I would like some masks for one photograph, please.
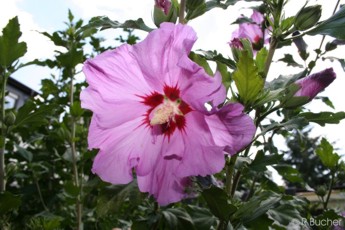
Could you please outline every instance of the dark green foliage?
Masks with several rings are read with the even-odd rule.
[[[329,172],[327,172],[327,168],[323,165],[320,159],[314,152],[317,146],[318,138],[313,138],[309,137],[310,130],[306,130],[300,133],[298,132],[294,132],[294,135],[289,136],[287,140],[287,145],[289,149],[286,153],[283,162],[296,168],[300,174],[303,181],[302,183],[298,181],[292,181],[283,174],[282,175],[288,182],[288,186],[295,186],[300,189],[305,187],[304,183],[309,185],[310,187],[315,188],[319,186],[328,184],[329,180]]]
[[[326,20],[322,22],[309,31],[308,30],[307,34],[312,35],[322,34],[323,35],[328,35],[338,39],[345,39],[345,33],[343,29],[345,22],[345,7],[341,7],[335,14]]]

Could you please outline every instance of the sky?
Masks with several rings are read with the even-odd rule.
[[[39,33],[46,31],[50,33],[64,29],[69,8],[77,19],[82,18],[86,23],[91,17],[104,15],[121,22],[130,19],[143,18],[147,25],[154,27],[152,20],[153,0],[100,0],[94,1],[86,0],[3,0],[0,3],[0,28],[4,27],[11,18],[18,15],[21,26],[22,38],[28,45],[28,53],[21,59],[23,63],[37,58],[42,60],[52,57],[56,48],[47,38]],[[189,23],[197,33],[198,39],[193,49],[216,50],[226,56],[232,56],[228,44],[232,33],[238,26],[232,24],[242,13],[249,17],[252,11],[245,8],[251,5],[247,1],[241,1],[234,6],[230,6],[227,10],[217,9],[211,11]],[[337,79],[321,95],[328,96],[333,102],[336,109],[332,109],[315,100],[306,107],[313,112],[328,111],[345,111],[344,98],[345,74],[338,62],[319,61],[314,70],[316,72],[332,66],[337,74]],[[49,69],[36,66],[22,68],[12,76],[19,81],[38,91],[41,79],[49,77],[51,72]],[[335,147],[345,149],[345,120],[339,124],[320,127],[314,124],[313,135],[326,137],[332,142],[336,142]],[[286,53],[291,53],[297,61],[301,62],[295,47],[291,47],[279,50],[275,54],[268,79],[271,80],[281,75],[293,74],[301,71],[302,69],[287,67],[285,63],[277,62]],[[331,15],[337,0],[309,0],[310,6],[314,3],[322,5],[322,19],[326,19]],[[290,0],[286,7],[286,16],[295,15],[305,2],[298,0]],[[305,38],[310,50],[318,48],[322,36],[314,36]],[[117,30],[109,30],[102,35],[111,42],[115,42],[114,38],[121,32]],[[328,55],[344,58],[345,47],[341,47],[337,52],[332,52]],[[139,37],[144,38],[146,34],[145,32],[135,32]],[[341,4],[345,4],[345,0],[341,0]],[[332,40],[328,36],[325,40]]]

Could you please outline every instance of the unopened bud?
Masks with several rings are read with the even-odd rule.
[[[239,59],[243,51],[247,51],[250,57],[253,57],[253,54],[252,45],[248,39],[244,38],[240,39],[239,38],[235,38],[231,40],[229,44],[233,55],[234,60],[237,62]]]
[[[16,118],[15,114],[11,111],[9,111],[5,116],[4,120],[4,124],[7,126],[12,126],[15,122]]]
[[[336,75],[332,68],[329,68],[314,74],[308,76],[298,80],[290,85],[287,89],[287,93],[282,103],[284,108],[295,108],[305,104],[312,100],[316,95],[322,91],[327,87],[336,79]]]
[[[326,51],[330,51],[336,49],[338,45],[345,45],[345,40],[336,39],[331,42],[328,42],[325,47],[325,49]]]
[[[321,5],[315,5],[313,6],[309,6],[304,8],[300,10],[296,17],[295,22],[294,24],[297,30],[299,30],[303,31],[308,29],[314,26],[319,20],[321,16]]]
[[[316,189],[315,193],[317,193],[315,194],[321,197],[325,196],[327,192],[327,188],[324,186],[320,186]]]
[[[159,27],[161,23],[166,22],[170,22],[175,23],[177,20],[177,7],[175,1],[171,2],[170,0],[155,0],[155,3],[153,15],[153,19],[156,26]]]
[[[296,46],[298,49],[299,54],[302,59],[305,60],[308,58],[309,54],[308,52],[307,54],[307,47],[308,47],[306,43],[305,42],[302,37],[297,37],[299,38],[293,38],[293,41]],[[292,34],[294,36],[300,35],[298,34],[301,34],[297,31]]]

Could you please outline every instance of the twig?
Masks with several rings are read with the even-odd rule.
[[[39,195],[40,200],[44,209],[46,210],[44,211],[49,211],[49,210],[46,205],[43,198],[40,187],[38,183],[38,181],[35,175],[33,175],[35,184]]]
[[[184,19],[185,15],[186,1],[187,0],[181,0],[180,4],[179,15],[179,23],[184,24],[185,24],[185,17]]]
[[[232,179],[234,171],[234,167],[238,156],[237,157],[237,153],[236,155],[232,156],[228,162],[226,166],[226,184],[225,188],[228,195],[231,197],[232,193]]]
[[[7,132],[6,131],[6,127],[4,123],[5,119],[5,94],[7,82],[8,77],[5,70],[4,70],[1,75],[2,79],[3,79],[1,93],[1,112],[0,114],[1,130],[0,147],[1,145],[0,152],[0,192],[4,192],[6,189],[6,180],[5,161],[5,156],[6,136]]]
[[[324,35],[323,34],[318,50],[321,50],[322,47],[326,36]],[[338,0],[334,9],[332,15],[334,15],[340,3],[340,0]],[[321,56],[318,52],[314,61],[315,64],[317,61]],[[313,65],[308,71],[308,75],[310,74],[315,65]]]
[[[327,208],[328,204],[332,191],[334,181],[335,177],[335,173],[333,169],[332,171],[331,180],[329,186],[327,196],[325,202],[323,204],[325,211]]]
[[[70,141],[72,160],[72,164],[74,176],[74,185],[78,188],[80,189],[79,177],[77,163],[77,156],[75,144],[76,126],[76,122],[73,116],[71,116],[71,137]],[[82,213],[81,194],[81,190],[78,191],[80,191],[77,197],[76,206],[77,225],[77,229],[79,230],[83,229],[82,217]],[[74,89],[73,78],[75,73],[72,70],[71,72],[70,93],[70,109],[71,111],[74,103]]]

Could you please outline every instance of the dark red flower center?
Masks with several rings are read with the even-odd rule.
[[[173,132],[177,129],[178,130],[183,131],[186,126],[186,122],[185,115],[191,111],[192,111],[188,104],[183,101],[180,97],[180,91],[177,86],[173,87],[165,86],[163,90],[164,94],[161,94],[157,92],[154,92],[149,95],[143,96],[139,96],[144,100],[141,102],[149,107],[147,111],[144,115],[144,124],[150,127],[154,130],[156,134],[163,134],[169,138]]]

